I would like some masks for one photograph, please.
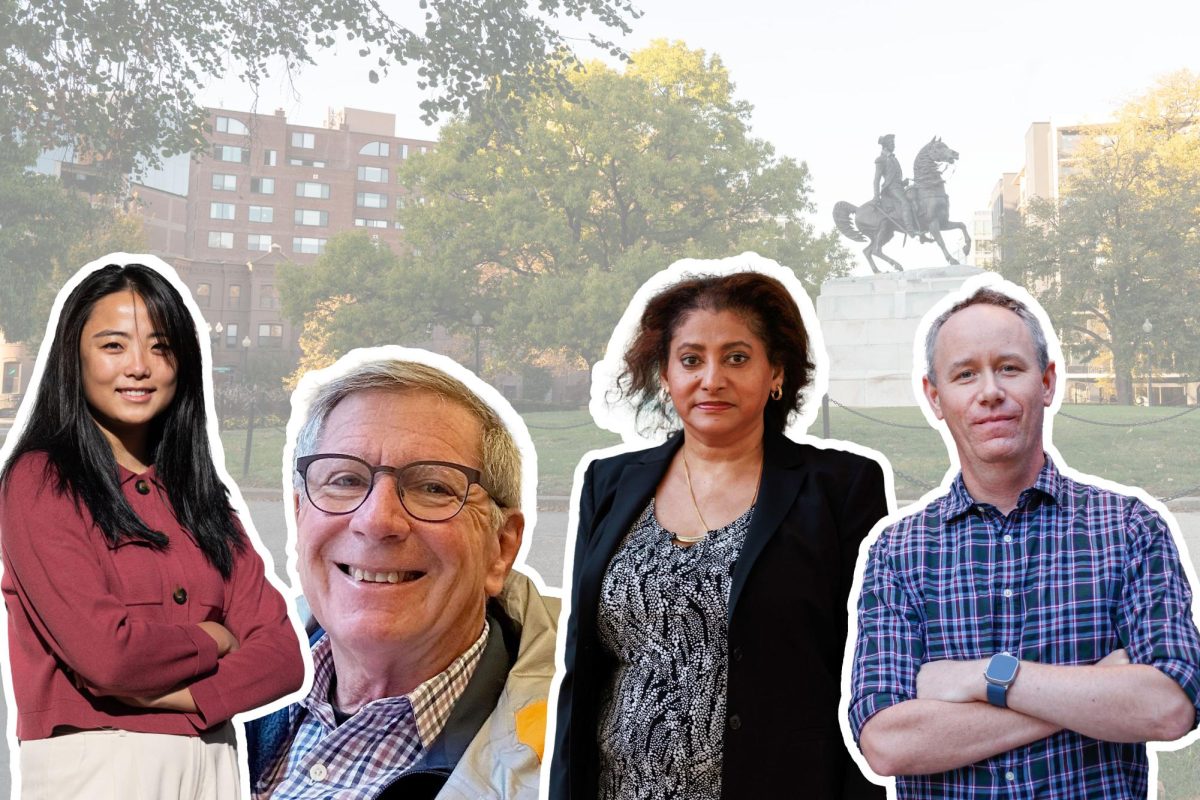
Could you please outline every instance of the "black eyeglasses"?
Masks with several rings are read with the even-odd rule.
[[[377,475],[384,473],[394,476],[401,504],[413,518],[428,522],[446,521],[457,515],[464,506],[472,485],[478,485],[487,492],[481,481],[482,476],[479,470],[450,462],[438,461],[418,461],[397,467],[384,465],[372,466],[358,457],[342,454],[316,454],[297,458],[295,467],[304,480],[306,496],[315,508],[329,514],[347,514],[356,511],[371,493]]]

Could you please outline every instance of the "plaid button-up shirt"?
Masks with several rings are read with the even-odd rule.
[[[489,626],[487,621],[479,638],[444,671],[416,687],[409,695],[378,699],[367,704],[339,725],[329,698],[335,675],[330,643],[327,633],[313,645],[314,680],[308,697],[289,708],[289,721],[294,734],[291,746],[261,786],[255,788],[254,797],[276,800],[315,800],[334,797],[340,800],[365,800],[376,797],[390,784],[415,765],[427,746],[437,738],[479,664],[488,636]]]
[[[1192,596],[1172,537],[1162,518],[1138,499],[1073,481],[1059,473],[1049,456],[1033,487],[1024,491],[1009,516],[971,498],[959,474],[948,494],[885,530],[870,551],[858,606],[859,633],[854,655],[849,716],[856,741],[869,718],[887,707],[916,697],[917,669],[927,661],[983,659],[1005,650],[1023,660],[1059,665],[1091,665],[1118,648],[1125,648],[1132,663],[1151,664],[1179,683],[1194,704],[1200,704],[1200,639],[1191,612]],[[897,778],[898,798],[1146,797],[1148,765],[1145,745],[1104,742],[1068,730],[948,773]]]

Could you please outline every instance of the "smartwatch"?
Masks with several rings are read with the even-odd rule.
[[[987,699],[990,704],[1002,708],[1007,708],[1007,691],[1016,679],[1019,669],[1020,661],[1009,653],[1003,652],[992,656],[984,673],[984,677],[987,684]]]

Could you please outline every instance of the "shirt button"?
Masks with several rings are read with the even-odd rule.
[[[310,767],[309,772],[310,779],[317,782],[323,782],[328,776],[328,771],[325,765],[317,763]]]
[[[740,716],[736,714],[732,714],[729,718],[729,725],[732,730],[739,730],[742,724],[740,718]]]
[[[1013,539],[1012,535],[1008,534],[1004,535],[1003,540],[1006,543],[1010,543],[1014,540]]]
[[[182,605],[186,603],[188,595],[186,589],[183,587],[177,587],[172,596],[176,604]]]
[[[150,487],[147,481],[143,479],[139,479],[135,485],[136,490],[139,494],[146,495],[150,494]]]
[[[1014,771],[1007,771],[1005,774],[1005,779],[1008,781],[1014,781],[1016,777]]]
[[[1005,589],[1003,592],[1003,596],[1006,598],[1011,598],[1014,592],[1010,589]]]
[[[733,660],[736,662],[740,662],[743,658],[743,650],[739,647],[735,647],[732,652]]]

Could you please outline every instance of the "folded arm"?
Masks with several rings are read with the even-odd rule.
[[[1008,691],[1007,704],[1011,710],[1096,739],[1119,742],[1169,741],[1183,736],[1193,726],[1194,712],[1191,700],[1175,681],[1149,664],[1129,664],[1124,650],[1118,650],[1096,665],[1059,666],[1023,661],[1015,681]],[[986,683],[982,677],[988,660],[938,661],[923,665],[918,676],[918,697],[961,705],[986,705]]]
[[[0,539],[6,576],[31,627],[78,680],[99,694],[163,693],[213,670],[221,653],[214,637],[195,624],[176,624],[132,617],[124,602],[113,594],[101,565],[104,546],[69,498],[55,494],[42,469],[44,458],[35,455],[13,469],[0,502]]]
[[[1007,709],[996,708],[985,703],[959,703],[917,698],[886,707],[868,720],[861,731],[860,747],[873,771],[883,776],[938,773],[965,766],[1052,735],[1060,729],[1057,725]]]

